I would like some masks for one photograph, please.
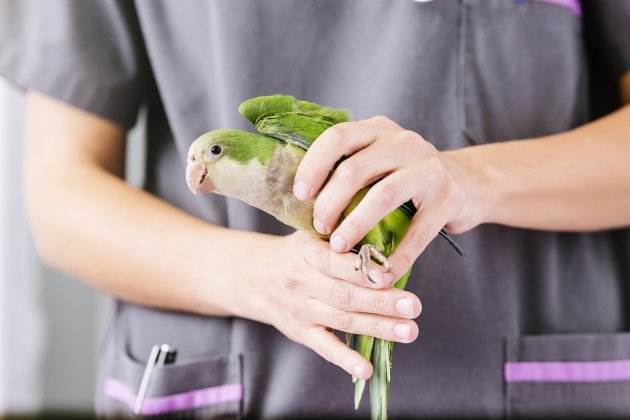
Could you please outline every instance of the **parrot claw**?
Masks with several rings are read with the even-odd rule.
[[[356,271],[361,270],[364,275],[371,283],[375,284],[377,283],[372,277],[370,273],[369,266],[371,259],[373,258],[378,261],[386,272],[390,271],[392,267],[391,263],[373,244],[365,244],[361,246],[358,255],[359,257],[354,267]]]

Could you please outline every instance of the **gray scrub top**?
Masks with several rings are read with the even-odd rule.
[[[146,189],[183,210],[214,223],[238,229],[284,234],[291,230],[268,215],[237,201],[211,194],[192,196],[183,182],[187,148],[200,133],[219,128],[252,129],[237,111],[238,104],[249,97],[280,93],[352,111],[356,120],[382,113],[431,141],[441,150],[511,139],[528,138],[566,131],[593,118],[589,106],[601,91],[595,86],[614,86],[630,65],[630,1],[605,0],[582,2],[566,0],[442,0],[438,1],[378,0],[51,1],[0,0],[0,74],[20,85],[35,89],[130,128],[141,103],[148,104],[148,159]],[[423,300],[419,339],[412,344],[395,346],[389,409],[392,418],[537,416],[541,415],[630,415],[630,234],[624,230],[587,234],[553,233],[485,225],[457,237],[466,254],[462,259],[443,241],[434,241],[416,262],[408,288]],[[353,410],[353,386],[349,376],[308,349],[290,341],[272,327],[241,318],[216,318],[154,309],[117,301],[104,333],[97,387],[97,409],[100,414],[129,415],[152,345],[165,342],[179,349],[177,363],[154,371],[143,413],[151,415],[246,417],[366,417],[370,411],[366,397],[358,413]]]

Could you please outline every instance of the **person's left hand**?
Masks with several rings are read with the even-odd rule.
[[[304,200],[312,197],[321,189],[314,206],[314,227],[322,234],[332,233],[330,243],[336,252],[347,252],[373,228],[385,216],[410,199],[418,210],[404,238],[390,258],[396,279],[402,276],[434,237],[444,228],[449,232],[458,233],[468,230],[480,223],[481,206],[477,204],[478,182],[470,172],[454,160],[441,152],[415,132],[404,129],[386,117],[379,116],[366,120],[337,124],[326,130],[311,146],[301,163],[296,174],[293,191],[297,199]],[[357,207],[345,218],[333,232],[342,212],[359,190],[378,180]],[[322,188],[335,164],[344,156],[348,156],[334,171],[326,185]]]

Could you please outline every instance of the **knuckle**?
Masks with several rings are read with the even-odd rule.
[[[360,172],[360,167],[355,163],[351,160],[345,160],[337,167],[336,171],[341,178],[345,181],[355,180],[359,176]]]
[[[286,328],[281,330],[282,333],[289,339],[294,342],[301,344],[303,344],[303,341],[299,338],[301,337],[296,336],[295,333],[292,328]]]
[[[420,249],[425,247],[429,243],[431,239],[426,229],[420,229],[412,233],[411,238],[411,244],[414,249]]]
[[[309,345],[309,341],[312,341],[308,333],[309,325],[294,319],[286,318],[288,319],[283,320],[280,324],[276,326],[284,335],[293,341],[305,345]]]
[[[431,142],[427,140],[423,137],[420,134],[416,133],[417,134],[420,141],[421,142],[419,142],[424,152],[429,153],[436,152],[437,150],[435,146]]]
[[[301,333],[300,329],[295,326],[291,325],[284,332],[285,335],[290,339],[295,342],[300,343],[304,343],[304,338]]]
[[[377,115],[371,118],[371,119],[374,123],[381,124],[390,124],[392,121],[387,117],[383,115]]]
[[[385,207],[390,207],[398,201],[399,192],[398,187],[391,183],[386,184],[381,182],[381,185],[376,192],[376,197],[381,205]]]
[[[464,190],[459,183],[455,181],[453,177],[449,175],[449,178],[447,182],[446,189],[446,193],[448,198],[452,201],[456,203],[461,203],[465,201],[466,194]]]
[[[391,147],[400,148],[405,147],[410,140],[409,135],[408,137],[407,132],[406,130],[404,131],[400,131],[395,134],[389,141],[391,142]]]
[[[383,314],[387,314],[388,310],[387,300],[384,294],[385,293],[376,292],[371,299],[371,303],[376,313]]]
[[[312,254],[313,261],[311,261],[312,266],[319,268],[325,267],[328,265],[330,258],[330,253],[324,246],[318,246],[313,249]]]
[[[444,173],[445,169],[443,164],[441,160],[437,156],[433,155],[430,156],[426,158],[426,165],[428,169],[432,172],[437,173]]]
[[[313,207],[313,211],[314,215],[317,215],[325,211],[327,204],[326,206],[325,200],[323,196],[323,193],[320,193],[320,194],[317,199],[316,199]]]
[[[402,263],[402,267],[397,267],[400,271],[399,275],[396,277],[400,278],[412,265],[414,261],[414,258],[407,252],[401,252],[399,256],[400,259]]]
[[[418,142],[423,141],[423,139],[421,135],[414,131],[410,130],[404,130],[402,133],[402,138],[403,138],[407,141],[413,141]]]
[[[295,241],[302,246],[308,246],[309,244],[314,242],[314,238],[310,235],[304,232],[300,231],[295,231],[292,235]],[[289,245],[286,247],[290,249],[288,250],[295,250],[293,242]]]
[[[360,231],[361,227],[361,222],[355,217],[347,217],[343,222],[344,235],[343,235],[346,239],[350,238],[354,238],[358,236],[358,232]]]
[[[333,328],[343,331],[352,331],[353,326],[354,322],[351,314],[345,311],[341,310],[334,310],[332,313],[332,318]]]
[[[298,317],[297,316],[301,314],[300,305],[298,305],[297,301],[298,300],[291,296],[290,295],[287,299],[285,306],[286,315],[289,320],[294,320]]]
[[[331,213],[331,202],[326,197],[326,192],[323,192],[318,198],[315,202],[313,213],[315,215],[321,220],[326,220],[329,216],[330,211]]]
[[[319,348],[317,352],[324,359],[328,362],[334,364],[336,360],[336,358],[334,352],[327,348]]]
[[[353,289],[349,285],[342,282],[335,282],[332,286],[330,290],[330,294],[331,302],[336,306],[340,308],[348,308],[352,305],[354,297]]]
[[[332,145],[336,146],[340,146],[344,143],[344,139],[347,133],[347,128],[344,123],[340,123],[342,124],[337,124],[327,129],[327,134],[328,140]]]
[[[385,324],[383,320],[376,318],[369,320],[369,324],[368,326],[370,330],[372,335],[382,337],[386,335],[385,326]]]

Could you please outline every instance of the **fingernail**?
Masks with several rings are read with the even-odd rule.
[[[310,197],[310,187],[304,182],[300,180],[294,184],[293,189],[294,196],[299,200],[305,200]]]
[[[347,245],[346,241],[339,235],[335,235],[330,241],[331,246],[334,251],[338,252],[342,252],[346,251]]]
[[[395,279],[393,274],[391,273],[382,273],[382,280],[384,285],[391,287],[393,284]]]
[[[413,307],[412,303],[409,299],[405,298],[401,298],[403,299],[398,299],[395,304],[395,307],[399,314],[406,316],[412,316],[413,314]]]
[[[325,234],[329,233],[328,230],[328,228],[320,221],[316,218],[314,218],[313,221],[313,225],[317,232],[318,232],[321,234]]]
[[[394,331],[397,337],[398,337],[404,340],[408,340],[410,335],[410,331],[411,329],[409,325],[405,323],[400,323],[395,326]]]
[[[358,364],[353,367],[353,371],[355,376],[360,378],[363,379],[364,371],[362,365]]]

